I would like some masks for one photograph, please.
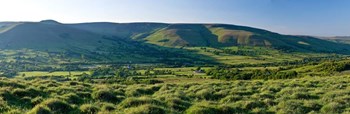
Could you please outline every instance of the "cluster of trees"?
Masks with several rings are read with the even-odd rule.
[[[242,80],[261,79],[287,79],[299,77],[297,72],[292,70],[288,71],[284,71],[280,69],[273,70],[265,69],[244,70],[241,70],[236,68],[234,69],[222,67],[216,67],[216,68],[206,71],[206,74],[211,76],[216,79],[233,80]]]
[[[250,56],[265,55],[269,54],[268,53],[267,51],[262,51],[248,50],[235,50],[229,49],[225,49],[224,48],[223,53],[235,55]]]

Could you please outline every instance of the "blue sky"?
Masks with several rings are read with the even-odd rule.
[[[54,19],[58,21],[66,23],[107,21],[112,22],[155,22],[178,23],[224,23],[251,26],[285,34],[317,35],[318,36],[350,36],[350,0],[0,0],[0,21],[39,21],[45,19]]]

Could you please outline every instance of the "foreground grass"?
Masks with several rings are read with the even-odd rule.
[[[45,113],[45,114],[52,113],[84,113],[88,114],[95,113],[120,113],[137,114],[154,113],[158,114],[167,113],[207,114],[228,113],[328,113],[350,113],[350,76],[339,76],[335,77],[308,77],[300,79],[279,80],[227,81],[204,79],[171,78],[167,79],[163,78],[164,83],[154,84],[133,84],[133,85],[94,83],[71,81],[59,82],[52,80],[45,80],[39,79],[29,80],[0,78],[0,113],[28,113],[32,114]]]

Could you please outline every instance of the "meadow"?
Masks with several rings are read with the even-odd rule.
[[[334,113],[350,113],[350,105],[349,101],[350,87],[350,76],[335,76],[333,77],[306,77],[298,79],[271,80],[227,81],[211,79],[179,78],[152,78],[152,80],[159,80],[159,82],[154,84],[138,83],[105,83],[104,81],[96,80],[90,82],[68,81],[57,81],[38,78],[27,80],[16,78],[9,79],[5,78],[0,78],[0,113],[15,114],[21,114],[25,113],[32,114],[58,114],[62,113],[71,114],[92,114],[96,113],[101,114],[113,113],[122,114],[141,114],[152,113],[163,114],[167,113],[180,114],[209,114],[250,113],[272,113],[289,114],[293,113],[298,114],[303,113],[316,114],[323,113],[327,114]],[[136,80],[134,79],[128,79],[124,81]]]

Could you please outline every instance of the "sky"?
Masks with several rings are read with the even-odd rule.
[[[250,26],[284,34],[299,35],[330,36],[350,36],[350,0],[0,0],[0,21],[38,21],[48,19],[53,19],[63,23],[98,22],[116,22],[120,23],[133,22],[153,22],[176,23],[220,23]]]

